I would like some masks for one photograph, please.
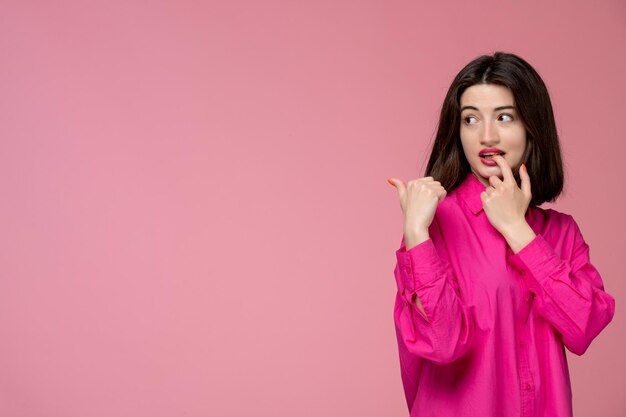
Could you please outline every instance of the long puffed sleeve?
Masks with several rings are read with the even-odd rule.
[[[407,251],[403,237],[400,248],[396,252],[397,263],[394,272],[398,289],[394,311],[396,331],[401,351],[408,356],[414,355],[441,364],[450,363],[465,354],[470,348],[474,334],[474,322],[471,311],[464,302],[453,270],[447,260],[439,255],[433,242],[430,238]],[[420,299],[425,315],[417,308],[415,297]],[[414,361],[405,359],[403,365]]]
[[[533,308],[559,332],[566,347],[574,354],[581,355],[585,352],[592,341],[608,324],[614,316],[615,304],[614,298],[604,291],[604,286],[599,273],[590,261],[589,247],[584,240],[580,230],[572,216],[565,215],[570,224],[567,235],[571,245],[571,259],[561,259],[540,233],[527,245],[512,257],[529,289],[535,296]]]

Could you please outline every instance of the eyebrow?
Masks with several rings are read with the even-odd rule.
[[[501,106],[494,108],[494,111],[498,111],[508,109],[516,109],[516,107],[512,105],[504,105],[506,106]],[[474,106],[465,106],[461,108],[461,112],[467,109],[478,111],[480,110]]]

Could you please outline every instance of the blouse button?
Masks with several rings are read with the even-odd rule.
[[[530,391],[531,389],[531,388],[530,384],[526,383],[525,386],[525,390]]]

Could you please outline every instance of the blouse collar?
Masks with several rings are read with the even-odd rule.
[[[480,196],[481,192],[485,191],[486,186],[470,172],[469,172],[463,182],[456,189],[458,194],[472,213],[477,214],[484,208]]]

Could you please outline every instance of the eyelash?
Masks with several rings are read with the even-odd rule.
[[[472,124],[469,121],[470,118],[475,118],[472,116],[467,116],[463,118],[464,123],[467,124]]]
[[[500,113],[499,117],[503,116],[507,116],[510,117],[511,120],[508,121],[513,121],[514,119],[514,118],[511,114],[505,113],[501,114]],[[463,118],[464,123],[466,124],[470,124],[468,121],[469,118],[476,118],[473,116],[467,116]]]

